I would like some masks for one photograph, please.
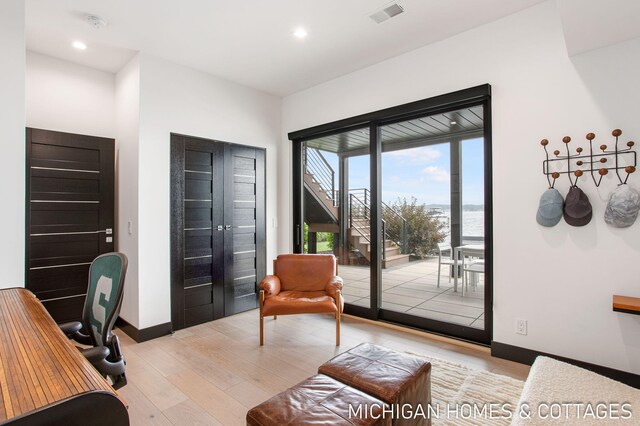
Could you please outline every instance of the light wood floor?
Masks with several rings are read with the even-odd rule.
[[[363,342],[379,344],[398,351],[409,351],[433,356],[524,380],[529,370],[527,366],[491,357],[485,349],[468,348],[408,332],[390,328],[352,318],[344,318],[342,324],[342,345],[337,349],[334,344],[334,319],[326,315],[308,315],[282,316],[275,320],[271,318],[265,320],[265,347],[258,345],[258,311],[250,311],[245,313],[178,331],[173,335],[138,344],[119,330],[127,362],[128,384],[118,392],[128,401],[131,425],[244,425],[247,410],[283,390],[316,373],[318,366],[332,357]]]

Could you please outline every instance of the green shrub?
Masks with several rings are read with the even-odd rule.
[[[408,202],[406,198],[400,198],[389,207],[402,216],[407,221],[407,241],[408,249],[406,254],[411,254],[421,258],[437,253],[437,244],[443,241],[446,237],[447,225],[429,213],[429,210],[425,204],[417,204],[417,199],[411,196],[411,202]],[[402,233],[403,221],[389,209],[383,208],[383,218],[386,223],[386,230],[388,237],[394,240],[394,242],[402,244]]]

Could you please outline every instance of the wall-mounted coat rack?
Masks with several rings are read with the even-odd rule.
[[[547,149],[549,143],[548,139],[542,139],[540,143],[544,147],[546,158],[543,162],[543,172],[546,176],[549,183],[549,187],[553,188],[556,180],[563,174],[567,174],[572,186],[576,186],[579,178],[586,172],[590,173],[596,187],[600,186],[602,179],[610,170],[614,170],[621,185],[626,183],[630,174],[636,172],[636,153],[633,149],[635,142],[628,141],[625,148],[620,149],[618,146],[620,137],[623,132],[619,129],[614,129],[611,134],[615,137],[614,150],[608,150],[605,144],[600,145],[598,150],[594,151],[593,142],[596,137],[594,133],[589,133],[585,136],[589,143],[589,154],[583,154],[583,148],[579,147],[575,150],[576,154],[572,154],[569,145],[572,139],[567,135],[561,140],[565,145],[566,155],[562,155],[560,150],[552,151],[555,158],[551,158]],[[624,180],[620,174],[621,169],[626,173]],[[567,170],[560,170],[565,163]],[[598,179],[594,176],[597,171]]]

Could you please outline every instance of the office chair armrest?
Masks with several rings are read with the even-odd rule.
[[[266,297],[274,296],[280,293],[281,287],[280,279],[274,275],[268,275],[263,278],[260,284],[260,289],[265,290]]]
[[[91,364],[97,364],[106,359],[110,355],[110,351],[107,347],[101,346],[97,346],[92,348],[84,349],[80,349],[80,351]]]
[[[82,324],[77,321],[73,321],[75,322],[70,322],[59,324],[59,327],[65,335],[70,336],[78,332],[82,329]]]
[[[80,332],[83,326],[80,322],[67,322],[59,325],[62,332],[69,338],[81,344],[90,345],[94,345],[90,337]]]
[[[326,293],[333,298],[336,299],[337,295],[338,292],[342,290],[343,286],[343,282],[342,278],[338,276],[335,276],[326,284],[325,289]]]

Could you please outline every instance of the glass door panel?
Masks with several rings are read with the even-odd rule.
[[[342,263],[340,274],[345,282],[343,293],[346,303],[365,308],[371,308],[371,299],[370,295],[371,283],[371,274],[370,270],[371,252],[370,248],[371,238],[370,226],[371,214],[370,169],[370,154],[345,157],[348,165],[348,180],[347,184],[348,192],[347,220],[348,254]]]
[[[333,253],[338,258],[339,274],[344,280],[343,296],[348,310],[352,307],[359,309],[371,309],[370,290],[371,286],[370,261],[370,215],[371,211],[370,176],[369,131],[365,128],[305,141],[303,147],[303,170],[304,190],[303,194],[304,238],[303,253]]]
[[[383,318],[444,332],[460,326],[484,330],[485,297],[484,290],[484,174],[483,106],[475,106],[454,111],[416,118],[381,126],[382,144],[381,204],[384,247],[382,254],[382,283],[381,306]]]
[[[480,329],[485,329],[484,316],[485,280],[484,267],[484,253],[485,238],[484,225],[485,221],[484,192],[485,185],[484,180],[484,138],[479,138],[462,140],[461,144],[462,158],[461,163],[462,175],[462,211],[461,215],[462,231],[462,245],[472,249],[462,249],[462,254],[470,254],[464,257],[465,268],[470,270],[465,272],[464,280],[465,286],[463,299],[468,306],[475,307],[476,311],[470,309],[469,314],[481,313],[469,326]]]

